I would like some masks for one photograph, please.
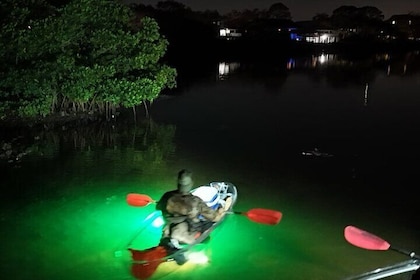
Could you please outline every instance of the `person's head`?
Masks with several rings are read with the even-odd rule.
[[[184,169],[178,172],[178,181],[177,188],[179,192],[184,193],[189,193],[193,187],[192,172],[186,169]]]

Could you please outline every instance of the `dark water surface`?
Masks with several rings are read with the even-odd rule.
[[[237,186],[239,194],[236,210],[243,211],[253,208],[268,208],[280,210],[284,216],[277,226],[260,225],[240,216],[230,216],[226,223],[216,232],[206,250],[211,262],[207,264],[188,263],[181,267],[168,263],[159,268],[153,279],[307,279],[340,279],[407,259],[405,255],[390,251],[367,251],[350,245],[343,237],[344,226],[353,225],[378,235],[392,244],[418,253],[420,249],[419,203],[417,182],[420,163],[420,58],[416,52],[399,56],[378,55],[362,59],[350,60],[331,55],[252,62],[223,62],[200,66],[200,61],[180,70],[180,87],[155,102],[151,108],[152,121],[138,121],[136,126],[128,113],[118,117],[115,123],[52,127],[40,130],[3,129],[1,133],[2,148],[1,161],[1,269],[2,279],[135,279],[130,272],[130,262],[125,246],[147,215],[153,211],[153,206],[137,207],[128,206],[124,197],[130,192],[147,194],[156,199],[164,192],[174,187],[177,170],[190,167],[195,173],[195,183],[199,185],[214,181],[230,181]]]

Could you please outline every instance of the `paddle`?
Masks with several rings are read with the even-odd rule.
[[[162,246],[158,246],[145,250],[141,250],[129,249],[133,262],[131,268],[131,272],[134,277],[138,279],[147,279],[151,277],[154,273],[159,265],[165,261],[162,258],[166,256],[168,251]]]
[[[346,226],[344,230],[344,235],[346,240],[353,245],[364,249],[371,250],[386,250],[390,249],[406,255],[412,258],[420,259],[420,256],[416,255],[415,252],[411,252],[401,249],[393,247],[386,241],[379,237],[370,233],[360,229],[354,226]]]
[[[282,213],[278,211],[269,209],[258,208],[254,208],[249,210],[245,212],[226,212],[232,214],[236,214],[243,215],[247,217],[252,221],[259,223],[270,225],[275,225],[279,223],[282,217]],[[152,203],[156,203],[157,201],[152,199],[150,196],[143,194],[129,193],[126,198],[128,204],[132,206],[139,206],[141,207],[146,206]]]
[[[150,196],[144,194],[130,193],[129,193],[126,198],[127,203],[132,206],[139,206],[141,207],[146,206],[152,203],[156,203],[158,201],[153,200]]]
[[[247,217],[252,221],[259,223],[270,225],[275,225],[279,223],[282,217],[282,213],[278,211],[268,209],[258,208],[253,208],[255,209],[251,209],[246,212],[236,212],[238,211],[231,212],[226,212],[229,213],[243,215]]]

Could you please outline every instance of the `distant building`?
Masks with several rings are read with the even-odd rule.
[[[240,32],[236,29],[224,27],[219,29],[219,37],[223,39],[229,40],[238,38],[242,36],[242,33]]]
[[[335,30],[323,29],[325,30],[316,30],[315,32],[311,33],[307,33],[302,35],[302,39],[307,42],[311,43],[320,44],[327,44],[336,43],[341,40],[340,39],[340,32],[339,32]]]
[[[313,21],[303,21],[297,23],[298,28],[295,28],[290,34],[290,39],[294,41],[298,41],[311,43],[318,44],[328,44],[335,43],[339,42],[345,32],[342,30],[337,30],[329,28],[322,28],[321,26],[317,26]]]
[[[390,29],[390,33],[393,39],[398,39],[396,38],[403,39],[413,40],[420,41],[420,15],[408,14],[404,14],[402,15],[394,15],[390,17],[387,21],[389,25]]]
[[[231,40],[236,39],[242,37],[242,32],[238,30],[240,29],[229,27],[228,26],[224,21],[219,19],[220,20],[217,20],[213,21],[213,24],[217,30],[217,37],[221,39],[227,40]]]

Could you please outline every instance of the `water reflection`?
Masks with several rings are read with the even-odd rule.
[[[367,106],[368,104],[368,95],[369,85],[367,82],[365,86],[364,97],[364,106]]]
[[[230,77],[235,77],[244,78],[244,75],[250,75],[249,80],[259,80],[269,88],[281,88],[291,73],[308,75],[314,82],[326,82],[336,88],[345,88],[352,85],[359,87],[364,90],[364,104],[367,106],[368,84],[374,82],[382,72],[388,76],[399,76],[412,75],[420,72],[420,52],[412,52],[405,54],[393,54],[389,53],[377,54],[371,57],[362,59],[356,59],[342,55],[337,54],[325,53],[304,57],[293,57],[285,58],[280,61],[274,61],[262,63],[226,62],[219,62],[217,80],[224,80]]]
[[[344,68],[362,64],[371,68],[382,69],[385,64],[387,75],[396,74],[402,75],[407,73],[407,71],[414,74],[420,71],[420,51],[404,54],[392,54],[388,53],[376,54],[372,59],[356,60],[341,55],[329,53],[323,53],[306,57],[290,57],[285,60],[285,70],[296,70],[313,69],[329,67],[335,67],[339,66]],[[234,74],[240,67],[245,65],[238,62],[226,62],[219,62],[218,71],[218,77],[222,80],[227,77]]]
[[[396,75],[400,76],[407,75],[412,75],[418,73],[420,70],[420,51],[415,51],[417,52],[412,52],[404,54],[397,54],[393,55],[389,54],[384,54],[378,58],[378,62],[383,62],[386,67],[386,72],[387,76]]]
[[[175,149],[173,139],[175,132],[175,126],[158,124],[150,119],[135,125],[124,121],[116,125],[112,122],[99,122],[81,125],[77,123],[69,126],[51,127],[46,126],[29,129],[6,129],[0,133],[4,136],[0,140],[0,163],[18,167],[26,160],[46,160],[60,157],[62,151],[71,151],[83,153],[84,162],[90,162],[89,158],[99,159],[98,157],[106,158],[107,157],[127,163],[131,163],[135,166],[151,167],[160,164],[173,154]]]
[[[227,78],[231,75],[240,67],[240,63],[236,62],[220,62],[218,68],[218,78],[219,80],[223,80]]]

